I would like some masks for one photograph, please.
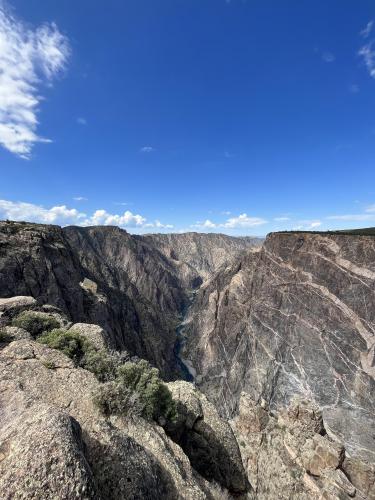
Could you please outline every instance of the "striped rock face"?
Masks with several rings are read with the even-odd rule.
[[[324,426],[330,438],[342,443],[349,457],[369,463],[375,463],[375,443],[371,431],[374,427],[375,387],[374,379],[375,309],[375,238],[371,236],[300,233],[275,233],[269,235],[262,249],[251,252],[203,285],[191,310],[185,334],[188,339],[183,355],[191,364],[196,372],[200,387],[228,418],[235,413],[242,390],[254,401],[274,412],[287,407],[296,396],[312,402],[322,411]]]

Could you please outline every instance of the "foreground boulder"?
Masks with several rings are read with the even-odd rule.
[[[243,493],[250,489],[241,460],[241,456],[238,445],[230,425],[218,415],[217,411],[204,395],[197,390],[192,383],[180,381],[167,384],[177,405],[178,418],[176,422],[167,426],[167,431],[175,441],[179,443],[189,458],[194,468],[208,480],[214,480],[223,485],[230,491],[236,493]]]
[[[5,500],[22,499],[47,499],[53,498],[76,499],[91,499],[96,498],[94,479],[84,453],[84,446],[81,436],[81,430],[79,424],[65,412],[44,404],[36,404],[29,407],[27,402],[22,397],[18,397],[17,405],[13,399],[13,405],[2,401],[0,439],[1,443],[0,460],[0,484],[1,498]]]
[[[8,499],[116,499],[187,499],[200,500],[217,498],[216,494],[217,488],[201,477],[191,466],[188,458],[180,447],[169,438],[161,427],[138,417],[103,416],[93,402],[93,394],[97,393],[100,384],[93,374],[83,369],[74,367],[73,361],[60,352],[31,340],[24,339],[12,342],[0,350],[0,484],[1,498]]]

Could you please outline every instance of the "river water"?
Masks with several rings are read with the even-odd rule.
[[[188,302],[184,308],[181,315],[181,321],[176,328],[176,339],[174,347],[174,354],[183,379],[190,382],[194,382],[194,372],[193,368],[188,366],[189,362],[181,357],[181,353],[185,343],[186,339],[184,332],[190,308],[192,305],[195,297],[196,291],[193,291],[189,296]]]

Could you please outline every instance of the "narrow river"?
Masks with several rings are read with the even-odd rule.
[[[176,339],[174,347],[174,354],[183,379],[190,382],[194,382],[194,372],[193,368],[188,366],[188,361],[183,359],[181,355],[182,350],[186,341],[184,330],[187,323],[188,314],[193,302],[196,294],[196,290],[189,295],[189,301],[184,308],[181,315],[181,321],[176,328]]]

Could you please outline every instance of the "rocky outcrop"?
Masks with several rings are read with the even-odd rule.
[[[215,490],[191,468],[189,460],[178,445],[169,439],[162,428],[141,419],[130,419],[115,416],[106,418],[100,414],[92,399],[99,383],[92,374],[84,370],[75,368],[71,360],[61,353],[33,341],[22,340],[11,343],[0,351],[0,491],[5,499],[49,498],[164,499],[213,499]]]
[[[59,344],[62,351],[53,349],[38,341],[41,332],[35,335],[8,324],[15,321],[19,300],[7,309],[7,325],[1,329],[0,356],[0,482],[1,499],[50,499],[54,498],[81,499],[180,499],[214,500],[229,496],[229,491],[244,498],[251,489],[247,481],[235,436],[228,423],[220,418],[214,406],[190,384],[182,382],[170,383],[170,390],[177,403],[177,417],[175,422],[164,418],[160,422],[166,429],[141,417],[142,413],[130,406],[140,404],[137,394],[123,406],[121,412],[103,413],[97,398],[104,385],[90,372],[79,367],[77,352],[67,349],[67,344]],[[64,324],[64,314],[51,306],[40,306],[30,302],[31,310],[24,310],[22,314],[28,314],[26,326],[34,332],[34,322],[39,325],[41,315],[53,314],[54,320],[61,320],[59,335],[65,332],[67,342],[72,332],[87,340],[95,351],[96,359],[111,378],[114,369],[125,362],[125,354],[110,350],[107,333],[95,324]],[[38,311],[34,308],[49,309],[50,313]],[[88,368],[99,375],[94,365]],[[70,353],[71,359],[62,352]]]
[[[92,324],[82,323],[76,323],[71,326],[69,330],[79,333],[83,337],[87,339],[97,349],[109,349],[113,347],[111,340],[107,333],[100,326]]]
[[[326,498],[330,500],[371,499],[375,498],[374,474],[375,468],[357,461],[357,474],[353,474],[350,467],[351,460],[343,446],[330,438],[325,429],[321,412],[315,404],[308,401],[294,399],[287,408],[282,409],[277,413],[271,413],[254,402],[247,393],[241,395],[238,415],[232,421],[232,426],[240,444],[244,465],[255,489],[256,499],[300,499],[305,500]]]
[[[349,458],[370,465],[375,463],[375,442],[370,434],[374,426],[375,389],[374,376],[375,314],[375,239],[370,236],[280,233],[269,235],[262,249],[250,252],[235,264],[222,271],[202,286],[191,309],[189,322],[185,329],[188,341],[183,353],[195,369],[199,386],[224,414],[231,417],[237,409],[240,395],[243,390],[257,403],[273,411],[287,407],[295,396],[311,401],[321,409],[327,435],[344,447]]]
[[[219,417],[216,408],[191,383],[180,381],[167,384],[176,402],[178,417],[175,423],[167,425],[167,432],[174,440],[179,443],[189,458],[192,465],[202,476],[209,480],[214,480],[225,487],[230,491],[238,494],[243,493],[250,489],[241,461],[241,457],[237,442],[227,421]]]

